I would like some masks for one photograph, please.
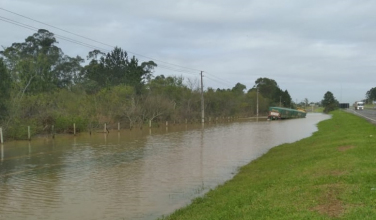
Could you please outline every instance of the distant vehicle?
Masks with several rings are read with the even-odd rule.
[[[271,120],[287,119],[298,118],[304,118],[306,117],[306,113],[304,110],[300,109],[297,110],[288,108],[278,107],[269,107],[269,112],[268,119]]]
[[[349,103],[339,103],[339,108],[344,109],[349,108],[350,104],[349,106]]]
[[[356,101],[354,104],[355,111],[356,110],[363,110],[364,108],[364,102],[360,101]]]

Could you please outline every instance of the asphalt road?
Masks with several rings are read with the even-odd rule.
[[[358,110],[354,110],[354,108],[348,108],[350,109],[346,109],[346,111],[350,112],[364,118],[373,123],[376,124],[376,109],[370,109]]]

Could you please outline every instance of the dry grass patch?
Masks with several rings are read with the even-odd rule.
[[[348,150],[351,149],[355,148],[355,146],[340,146],[339,148],[338,146],[338,151],[343,152]]]
[[[348,173],[347,171],[339,170],[334,170],[330,172],[330,175],[333,176],[338,176],[336,177],[341,176],[342,176]]]
[[[331,184],[327,185],[319,186],[321,187],[323,191],[322,195],[319,199],[319,204],[310,210],[315,211],[323,215],[327,215],[331,217],[339,217],[345,212],[345,208],[341,200],[338,199],[339,195],[343,192],[343,190],[340,184]]]

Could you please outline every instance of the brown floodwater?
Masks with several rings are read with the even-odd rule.
[[[114,219],[156,219],[188,204],[194,198],[199,196],[232,178],[240,167],[259,157],[273,147],[283,143],[290,143],[309,136],[317,129],[315,124],[330,117],[322,114],[308,114],[307,118],[281,121],[264,121],[254,122],[248,121],[207,125],[203,128],[199,125],[174,125],[152,129],[111,131],[108,135],[100,133],[91,135],[85,133],[76,136],[66,135],[58,135],[55,139],[47,138],[37,138],[30,141],[5,142],[1,147],[0,156],[0,219],[75,219],[86,220],[97,219],[101,220]]]

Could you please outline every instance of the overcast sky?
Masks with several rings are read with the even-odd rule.
[[[186,79],[199,80],[199,70],[204,71],[204,88],[232,88],[239,82],[246,85],[248,89],[252,88],[256,79],[262,77],[274,79],[282,90],[288,90],[293,100],[300,102],[306,98],[311,102],[321,101],[326,91],[331,91],[339,101],[352,103],[365,97],[365,93],[376,85],[376,1],[368,0],[317,0],[313,1],[295,0],[286,1],[280,0],[158,0],[110,0],[106,1],[72,0],[53,1],[49,0],[0,0],[0,46],[9,47],[14,42],[23,42],[26,37],[32,35],[35,31],[5,22],[4,18],[37,28],[47,29],[57,35],[80,41],[109,51],[113,49],[107,45],[118,46],[127,51],[131,56],[135,54],[140,61],[151,60],[145,57],[153,58],[158,65],[154,75],[171,75],[182,76]],[[65,41],[58,37],[59,46],[66,55],[86,57],[91,48]],[[30,18],[97,41],[91,41],[28,19],[24,17]]]

